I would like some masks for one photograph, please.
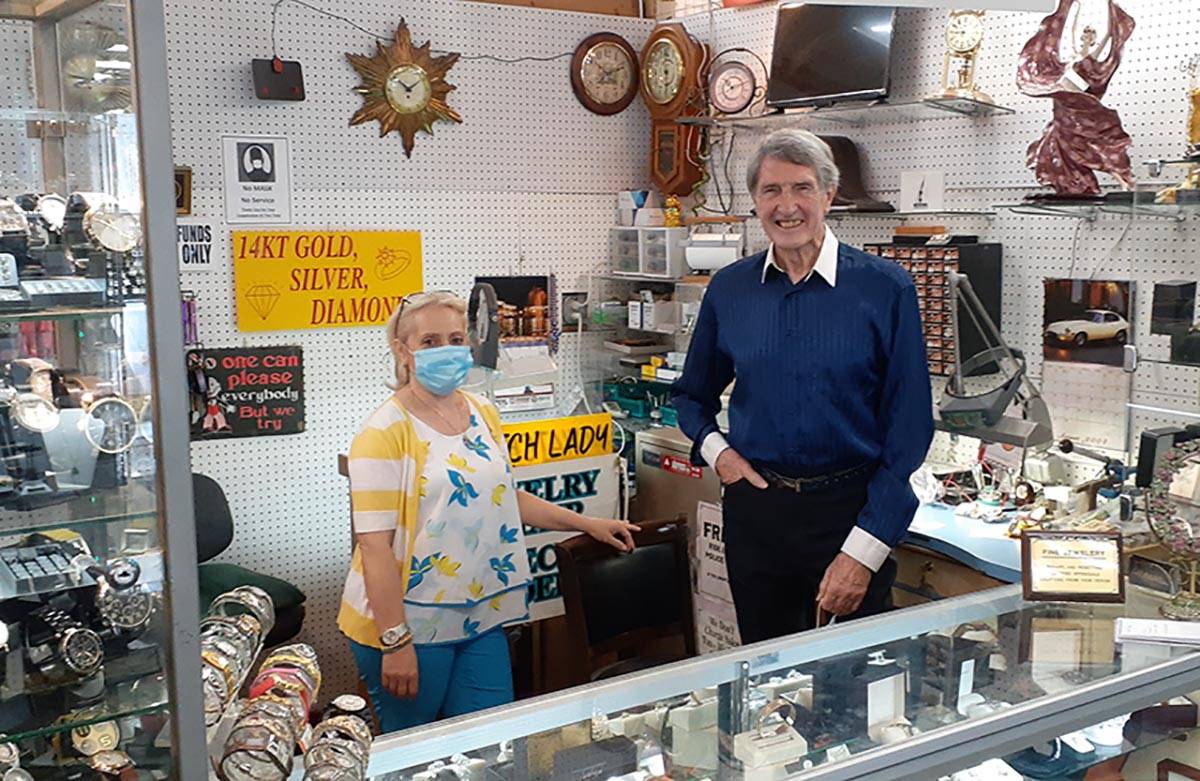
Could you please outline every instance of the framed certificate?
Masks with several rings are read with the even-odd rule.
[[[1120,603],[1125,601],[1125,585],[1122,570],[1122,543],[1119,533],[1025,531],[1021,538],[1022,576],[1024,598],[1029,601]]]

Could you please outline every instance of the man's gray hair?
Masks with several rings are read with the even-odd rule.
[[[816,174],[822,193],[837,189],[840,181],[840,173],[834,161],[832,151],[826,142],[809,131],[794,129],[781,129],[770,134],[756,150],[747,169],[747,185],[751,194],[756,193],[761,167],[764,160],[770,158],[812,168]]]

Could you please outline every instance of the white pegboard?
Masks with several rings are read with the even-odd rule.
[[[1200,368],[1157,364],[1170,356],[1167,338],[1148,333],[1154,281],[1200,277],[1200,225],[1194,219],[1183,222],[1103,216],[1094,222],[1000,212],[993,218],[944,217],[936,220],[953,230],[1004,244],[1003,331],[1013,345],[1025,351],[1033,377],[1041,375],[1042,283],[1045,278],[1072,276],[1134,281],[1136,338],[1144,363],[1134,378],[1133,401],[1173,409],[1199,407]],[[1037,28],[1042,14],[988,12],[985,35],[976,82],[1000,104],[1015,109],[1014,115],[977,119],[952,117],[918,120],[896,114],[894,119],[855,127],[805,119],[787,120],[820,133],[848,136],[857,143],[864,158],[866,186],[876,197],[896,201],[902,171],[928,169],[946,171],[946,208],[975,209],[1018,201],[1038,186],[1025,164],[1025,150],[1041,133],[1051,114],[1051,101],[1021,96],[1015,78],[1018,53]],[[1146,178],[1142,160],[1180,155],[1186,116],[1186,76],[1179,63],[1195,52],[1195,30],[1200,29],[1200,4],[1153,0],[1125,0],[1121,4],[1138,22],[1104,102],[1117,110],[1134,142],[1130,154],[1136,176]],[[893,52],[891,101],[916,100],[938,90],[943,58],[946,11],[901,8],[897,15]],[[777,9],[773,4],[687,16],[684,24],[717,52],[736,45],[751,48],[770,63]],[[751,205],[744,183],[744,170],[755,143],[779,122],[714,134],[713,158],[723,158],[732,135],[735,149],[730,167],[736,196],[734,210],[745,214]],[[1069,416],[1086,420],[1094,398],[1113,389],[1090,382],[1085,369],[1069,385],[1046,389]],[[898,221],[890,218],[854,217],[831,222],[840,239],[856,245],[887,240]],[[766,248],[766,237],[755,223],[749,230],[751,249]],[[1133,434],[1150,418],[1141,413],[1133,416]],[[706,192],[709,207],[718,205],[711,183]],[[1101,185],[1111,186],[1114,180],[1100,173]]]
[[[4,196],[41,189],[42,173],[40,147],[27,142],[25,118],[18,110],[37,108],[34,86],[32,47],[33,26],[31,22],[16,20],[0,20],[0,195]]]
[[[451,105],[464,116],[463,126],[436,125],[434,137],[419,135],[412,160],[405,158],[398,135],[380,139],[376,125],[348,126],[362,99],[352,91],[359,81],[344,54],[374,52],[372,37],[286,2],[280,9],[279,54],[303,62],[307,100],[301,103],[258,102],[251,93],[250,58],[270,56],[270,2],[212,3],[207,0],[169,0],[166,9],[175,162],[194,168],[193,212],[219,224],[215,272],[183,274],[182,286],[198,292],[201,335],[207,346],[297,344],[304,346],[307,430],[296,436],[194,443],[193,468],[216,478],[227,492],[236,521],[235,543],[223,558],[293,581],[309,595],[303,639],[316,645],[328,674],[325,696],[353,689],[356,672],[334,623],[350,552],[347,485],[335,467],[366,415],[385,399],[390,362],[381,328],[241,334],[233,321],[232,279],[221,189],[220,136],[228,134],[277,134],[291,139],[295,227],[422,231],[425,287],[467,293],[476,274],[555,273],[559,291],[587,290],[586,274],[605,270],[616,190],[647,186],[649,119],[640,101],[617,117],[600,117],[584,110],[570,91],[567,60],[507,64],[462,60],[450,71]],[[447,0],[364,4],[343,0],[323,0],[318,4],[382,35],[390,35],[403,15],[418,45],[431,38],[435,49],[504,57],[547,56],[571,51],[584,37],[603,28],[622,34],[639,50],[652,25],[651,21],[523,9]],[[570,411],[580,381],[578,335],[565,334],[560,341],[560,413]]]

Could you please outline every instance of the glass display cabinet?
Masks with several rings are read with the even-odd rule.
[[[0,318],[0,777],[19,780],[122,776],[200,778],[206,775],[199,684],[195,544],[192,514],[178,279],[175,258],[163,3],[68,0],[0,3]]]
[[[1196,724],[1196,705],[1181,697],[1200,687],[1200,652],[1176,647],[1115,642],[1114,626],[1118,616],[1154,618],[1169,595],[1130,585],[1125,604],[1028,603],[1014,585],[712,655],[377,739],[370,769],[376,779],[621,779],[923,779],[1063,778],[1171,737]]]

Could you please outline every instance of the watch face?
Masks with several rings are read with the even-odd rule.
[[[661,39],[653,44],[645,62],[643,75],[650,96],[656,103],[663,104],[669,103],[678,95],[684,76],[683,57],[675,43],[668,39]]]
[[[34,393],[23,392],[18,394],[12,403],[13,416],[18,424],[28,430],[39,433],[44,433],[54,430],[59,424],[60,417],[58,409],[49,401]]]
[[[947,29],[946,37],[949,48],[956,53],[965,53],[974,50],[981,42],[983,34],[983,26],[981,18],[977,14],[965,13],[951,16]]]
[[[4,772],[3,776],[0,776],[0,781],[35,781],[34,777],[25,769],[17,767],[13,767]]]
[[[123,452],[131,447],[138,430],[138,422],[136,414],[128,403],[118,397],[110,397],[101,400],[90,407],[87,417],[81,420],[81,425],[89,441],[101,452],[115,454]]]
[[[580,70],[580,78],[585,92],[595,102],[608,105],[621,103],[630,93],[631,88],[635,86],[636,64],[625,49],[613,42],[602,42],[592,47],[584,57]]]
[[[98,772],[109,774],[117,774],[124,770],[133,766],[132,760],[125,752],[117,750],[102,750],[91,757],[91,767]]]
[[[755,76],[748,66],[740,62],[727,62],[717,67],[710,80],[709,95],[710,101],[714,108],[722,113],[731,114],[743,111],[753,100],[757,86]]]
[[[114,627],[125,630],[140,630],[148,624],[155,608],[155,601],[153,595],[143,587],[121,591],[105,588],[98,604],[101,615]]]
[[[140,576],[140,566],[135,559],[119,558],[111,561],[108,566],[106,577],[110,584],[117,589],[126,589],[136,584]]]
[[[142,235],[140,218],[135,212],[123,211],[113,204],[109,203],[89,210],[84,216],[83,227],[90,238],[104,248],[114,252],[122,253],[131,251],[140,243]]]
[[[424,110],[429,104],[432,97],[432,88],[426,71],[418,65],[409,64],[397,67],[390,72],[386,81],[384,91],[390,106],[399,114],[413,114]]]
[[[82,675],[89,675],[97,671],[101,667],[104,657],[103,643],[98,635],[94,631],[84,628],[72,628],[67,630],[60,642],[60,650],[64,663],[72,672]]]
[[[45,222],[49,229],[56,232],[62,229],[67,209],[67,200],[61,196],[54,194],[47,194],[38,199],[37,212]]]
[[[74,728],[71,732],[72,744],[78,752],[86,756],[93,756],[102,751],[112,750],[118,745],[120,737],[120,731],[116,722],[109,721]]]

